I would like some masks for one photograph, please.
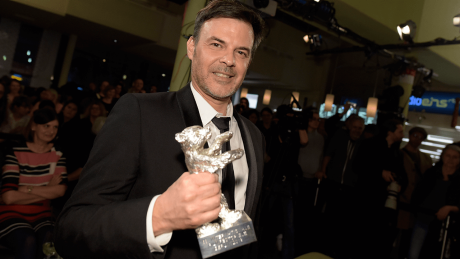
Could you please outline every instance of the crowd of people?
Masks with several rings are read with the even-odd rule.
[[[43,258],[42,249],[43,244],[51,241],[54,222],[65,202],[69,198],[89,155],[96,135],[119,98],[126,93],[146,93],[142,79],[134,80],[131,88],[126,89],[122,82],[111,84],[105,80],[97,87],[93,82],[79,94],[74,96],[61,90],[25,87],[17,80],[5,76],[0,79],[0,148],[3,173],[0,182],[1,189],[0,206],[0,244],[13,250],[17,258]],[[156,92],[156,87],[152,86],[148,92]]]
[[[409,142],[400,150],[403,133],[403,123],[395,118],[379,125],[365,125],[364,119],[354,114],[342,120],[350,107],[346,105],[343,112],[325,120],[320,118],[318,111],[310,106],[297,113],[288,105],[278,107],[275,114],[268,106],[259,111],[250,108],[246,97],[233,107],[257,126],[265,137],[266,146],[263,191],[259,206],[260,214],[259,238],[261,258],[279,249],[281,258],[292,258],[310,251],[318,251],[336,258],[430,258],[442,252],[439,234],[447,217],[454,217],[460,206],[460,144],[447,145],[442,153],[440,161],[433,165],[430,156],[420,152],[419,147],[427,137],[427,131],[416,126],[409,131]],[[23,88],[20,82],[5,76],[0,79],[0,132],[3,172],[1,180],[0,217],[0,244],[13,250],[18,258],[33,258],[41,252],[43,244],[52,240],[53,223],[76,184],[90,153],[95,137],[119,98],[126,93],[154,93],[158,89],[153,85],[147,90],[142,79],[136,79],[128,90],[121,81],[113,84],[107,81],[98,84],[92,83],[76,97],[54,89],[36,88]],[[458,253],[451,244],[451,254]]]
[[[268,109],[262,110],[262,120],[257,122],[267,141],[267,149],[264,185],[265,195],[262,208],[261,244],[268,255],[276,242],[282,258],[292,258],[313,251],[319,251],[334,258],[439,258],[442,252],[448,258],[458,258],[459,254],[457,241],[459,233],[458,227],[455,223],[460,205],[460,143],[446,145],[438,162],[434,164],[430,156],[421,152],[419,148],[428,135],[425,129],[416,126],[409,130],[408,143],[401,148],[404,134],[403,121],[395,118],[376,125],[366,125],[363,118],[352,113],[343,123],[342,118],[350,107],[345,105],[343,113],[337,114],[326,120],[320,118],[317,110],[311,107],[297,113],[288,107],[279,107],[275,115]],[[300,140],[304,130],[307,134],[307,142]],[[446,226],[449,222],[451,227],[446,234]],[[277,122],[273,122],[273,116],[277,116]],[[447,223],[448,215],[453,218]]]

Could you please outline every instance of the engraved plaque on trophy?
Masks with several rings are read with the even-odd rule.
[[[248,215],[242,210],[229,210],[226,199],[222,193],[221,200],[221,210],[219,214],[219,218],[215,221],[207,223],[196,229],[198,240],[203,258],[207,258],[253,242],[257,241],[252,221]],[[211,135],[210,129],[199,126],[191,126],[176,134],[175,139],[180,143],[185,156],[185,162],[190,173],[208,172],[213,173],[235,160],[240,159],[244,153],[242,149],[231,150],[221,154],[222,144],[230,140],[232,136],[232,132],[226,132],[217,136],[208,149],[204,148],[205,143],[210,139]]]

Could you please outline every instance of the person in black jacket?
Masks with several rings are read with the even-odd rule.
[[[416,221],[414,226],[408,259],[429,258],[434,258],[440,256],[440,247],[435,247],[439,244],[437,241],[439,237],[440,223],[446,219],[449,214],[459,211],[460,203],[460,147],[453,145],[448,145],[442,152],[441,159],[436,165],[425,172],[423,178],[414,191],[412,195],[412,204],[416,212]]]
[[[226,119],[233,134],[231,149],[244,148],[245,154],[242,158],[233,162],[227,173],[234,171],[233,180],[218,171],[223,186],[227,186],[232,198],[235,209],[244,210],[254,221],[255,229],[257,225],[256,212],[262,185],[263,157],[264,145],[263,136],[254,124],[233,111],[231,96],[240,88],[257,47],[263,38],[264,22],[260,15],[236,0],[214,0],[197,13],[194,35],[187,40],[187,56],[191,61],[191,82],[176,92],[145,94],[126,94],[116,104],[96,138],[88,160],[80,176],[78,184],[57,220],[54,238],[57,252],[64,258],[154,258],[169,259],[180,258],[195,259],[202,258],[195,229],[203,224],[217,219],[220,209],[221,186],[216,175],[205,172],[194,174],[187,172],[184,154],[174,135],[191,126],[207,126],[211,131],[211,140],[221,132],[214,121]],[[246,245],[218,255],[213,258],[254,258],[255,245]]]
[[[385,208],[385,202],[388,195],[388,188],[393,181],[400,185],[400,192],[404,190],[407,184],[407,177],[403,165],[403,157],[399,147],[403,137],[403,129],[402,122],[395,119],[384,122],[381,132],[382,134],[370,139],[364,141],[358,151],[353,164],[353,170],[357,176],[357,183],[358,201],[359,205],[358,212],[358,218],[359,222],[357,226],[360,230],[360,236],[359,249],[354,249],[359,254],[359,258],[388,258],[391,251],[396,224],[397,215],[395,210]]]

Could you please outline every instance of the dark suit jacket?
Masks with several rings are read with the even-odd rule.
[[[180,145],[175,139],[175,134],[189,126],[202,125],[200,116],[189,85],[177,92],[149,94],[127,94],[118,101],[96,139],[88,161],[80,177],[80,181],[56,222],[55,242],[58,253],[65,258],[202,258],[194,230],[174,231],[171,241],[165,247],[165,253],[149,253],[146,237],[146,217],[149,204],[153,197],[164,192],[187,170]],[[261,189],[263,164],[263,141],[262,134],[250,121],[235,113],[236,118],[243,139],[249,170],[245,207],[245,211],[254,221]],[[245,246],[235,250],[239,258],[245,258],[249,251],[254,249],[250,246]],[[234,252],[228,252],[219,257],[230,258],[235,256]]]

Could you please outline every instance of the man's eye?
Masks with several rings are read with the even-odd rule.
[[[221,45],[217,43],[215,43],[211,44],[215,47],[219,47]]]
[[[246,57],[248,55],[246,53],[242,51],[238,51],[238,54],[242,55]]]

